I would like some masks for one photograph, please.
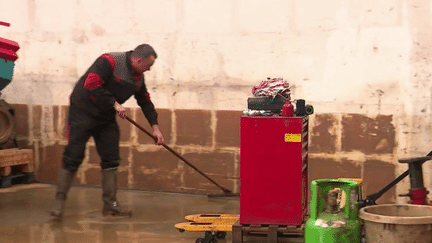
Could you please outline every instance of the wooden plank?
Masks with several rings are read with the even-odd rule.
[[[278,236],[278,230],[277,232],[278,226],[276,225],[271,225],[270,224],[267,238],[267,242],[271,243],[273,242],[277,242]]]
[[[240,226],[239,221],[237,221],[233,224],[232,229],[232,243],[242,243],[243,239],[243,234],[241,224]]]
[[[299,226],[276,225],[276,228],[278,232],[284,233],[297,234],[295,233],[300,234],[304,231],[304,227],[303,225]],[[250,232],[266,233],[267,232],[270,230],[270,227],[274,227],[274,225],[243,225],[242,228],[243,231]]]
[[[17,165],[20,167],[20,171],[26,173],[34,172],[34,163],[32,162],[30,163],[21,165]]]
[[[0,176],[9,176],[11,173],[11,167],[9,166],[5,166],[7,167],[0,167]]]
[[[266,224],[260,225],[240,225],[238,221],[233,224],[232,229],[232,239],[233,243],[250,243],[261,242],[276,243],[281,242],[296,243],[300,243],[304,242],[304,225],[299,226],[277,225],[270,225]]]
[[[33,150],[31,149],[19,149],[13,148],[15,149],[8,149],[0,150],[0,167],[12,166],[19,165],[29,165],[29,167],[25,169],[29,172],[32,172],[33,168],[34,161],[33,160]]]

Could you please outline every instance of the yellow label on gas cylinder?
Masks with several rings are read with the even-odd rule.
[[[287,133],[286,135],[285,133],[285,142],[301,142],[301,134],[291,134]]]

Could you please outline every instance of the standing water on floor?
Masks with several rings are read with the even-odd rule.
[[[130,190],[119,190],[118,197],[121,204],[126,208],[130,208],[133,213],[133,217],[103,217],[101,213],[102,205],[102,193],[100,188],[78,187],[72,187],[67,202],[65,215],[63,221],[54,221],[49,214],[54,201],[55,186],[50,185],[38,184],[14,186],[9,188],[0,189],[0,243],[71,243],[75,242],[82,243],[136,243],[140,242],[189,243],[203,237],[205,233],[185,232],[181,233],[174,228],[174,224],[185,221],[184,216],[191,214],[214,213],[239,213],[239,201],[237,197],[221,198],[209,198],[205,196],[197,195],[158,193]],[[231,242],[231,233],[229,233],[224,241],[220,239],[218,242]]]

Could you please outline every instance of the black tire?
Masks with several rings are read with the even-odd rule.
[[[203,243],[204,238],[203,240],[203,238],[199,238],[194,242],[197,243]]]
[[[8,103],[3,100],[0,100],[0,125],[1,123],[0,132],[0,144],[6,143],[10,140],[14,139],[14,126],[15,128],[13,109]]]
[[[221,232],[217,232],[216,234],[216,238],[220,239],[224,239],[226,237],[227,233],[222,231]]]

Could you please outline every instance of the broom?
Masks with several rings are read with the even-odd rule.
[[[234,193],[230,190],[221,186],[191,163],[182,156],[172,149],[172,148],[165,144],[161,145],[180,159],[185,163],[196,171],[223,191],[223,194],[207,194],[208,197],[220,197],[233,196],[237,196],[240,194],[238,193]],[[149,132],[144,128],[138,124],[133,120],[130,117],[126,116],[125,119],[132,123],[134,125],[149,136],[154,140],[157,141],[157,139],[154,135]]]

